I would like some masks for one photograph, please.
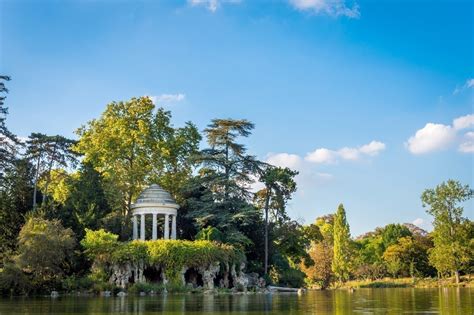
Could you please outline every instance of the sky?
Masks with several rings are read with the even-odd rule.
[[[289,215],[303,223],[310,224],[319,216],[335,211],[340,202],[344,204],[353,236],[393,222],[402,223],[409,222],[430,230],[432,219],[422,206],[420,196],[423,191],[449,179],[473,186],[474,118],[474,1],[401,0],[397,1],[293,0],[270,1],[230,0],[136,1],[70,1],[0,0],[0,72],[11,76],[7,101],[9,108],[8,127],[19,136],[27,136],[33,131],[76,138],[74,131],[89,120],[99,117],[107,103],[144,95],[152,97],[157,105],[172,111],[174,126],[181,126],[190,119],[202,131],[213,118],[249,119],[256,125],[252,135],[243,141],[251,154],[276,165],[294,168],[300,172],[297,178],[298,190],[288,205]],[[474,218],[474,201],[464,203],[466,217]]]

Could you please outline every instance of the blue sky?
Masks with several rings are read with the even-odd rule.
[[[11,130],[24,137],[35,131],[74,137],[74,130],[87,121],[100,115],[108,102],[143,95],[153,96],[157,103],[172,111],[177,126],[190,119],[202,130],[212,118],[247,118],[256,124],[254,134],[245,141],[251,153],[278,165],[290,166],[299,170],[299,190],[289,205],[289,214],[309,224],[318,216],[334,211],[339,203],[344,202],[353,236],[392,222],[414,222],[429,229],[431,220],[422,207],[419,197],[422,191],[450,178],[473,185],[474,118],[473,113],[474,3],[469,1],[355,1],[332,0],[228,1],[221,0],[159,1],[24,1],[0,0],[0,71],[12,76],[7,104],[11,107],[7,122]],[[465,204],[466,215],[473,219],[474,204]]]

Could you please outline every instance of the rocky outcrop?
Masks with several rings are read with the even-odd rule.
[[[121,288],[126,288],[132,275],[132,269],[130,265],[128,264],[125,264],[121,265],[113,265],[111,269],[112,269],[112,273],[110,279],[109,277],[109,282]]]
[[[213,290],[217,281],[220,288],[232,288],[239,291],[247,291],[247,289],[258,290],[265,288],[265,280],[256,273],[246,274],[244,271],[245,267],[245,263],[235,264],[230,265],[226,264],[221,265],[219,262],[214,262],[206,266],[195,268],[189,268],[186,266],[181,269],[177,280],[184,286],[195,288],[202,286],[206,291]],[[143,283],[147,282],[143,271],[148,267],[143,263],[138,262],[133,264],[118,264],[114,265],[109,268],[110,274],[109,282],[121,288],[125,289],[130,283]],[[169,282],[165,270],[162,266],[155,265],[154,268],[160,272],[161,283],[166,286]]]
[[[220,264],[219,262],[215,262],[210,264],[207,268],[203,267],[198,268],[198,270],[202,276],[203,283],[203,287],[210,290],[214,289],[214,280],[216,276],[220,269]]]

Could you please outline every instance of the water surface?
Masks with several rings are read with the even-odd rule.
[[[0,315],[15,314],[134,314],[140,315],[159,314],[288,314],[412,314],[474,314],[474,288],[445,288],[423,289],[401,288],[388,288],[386,289],[359,289],[352,293],[346,290],[326,291],[311,291],[303,295],[291,294],[206,295],[190,294],[174,294],[139,297],[132,296],[120,298],[116,297],[62,297],[54,299],[48,297],[40,298],[13,298],[0,300]]]

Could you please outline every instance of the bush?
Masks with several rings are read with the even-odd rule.
[[[285,286],[297,288],[304,287],[305,285],[305,273],[297,269],[293,268],[290,268],[279,275],[279,284]]]
[[[94,284],[94,280],[89,276],[83,277],[69,276],[62,280],[62,287],[64,291],[68,292],[84,290],[89,290],[93,288]]]
[[[29,278],[23,273],[24,272],[12,263],[5,264],[3,269],[0,273],[0,294],[5,296],[10,295],[25,295],[29,293],[33,288]]]
[[[152,291],[157,292],[162,292],[164,289],[164,285],[160,284],[146,283],[136,283],[134,284],[128,288],[128,292],[131,294],[139,294],[140,292],[144,292],[148,294]]]

